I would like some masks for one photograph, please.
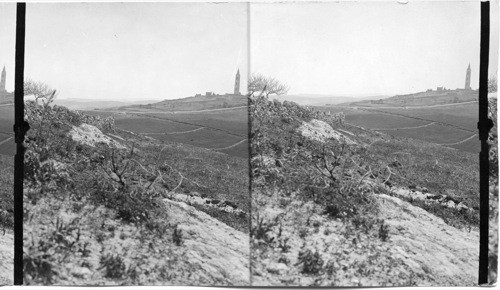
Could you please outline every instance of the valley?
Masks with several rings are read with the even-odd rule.
[[[405,102],[401,96],[375,101],[368,101],[356,102],[334,106],[314,107],[320,111],[333,113],[344,112],[347,123],[375,131],[383,132],[395,137],[417,139],[466,152],[478,153],[480,149],[480,143],[477,135],[478,105],[477,101],[472,100],[474,96],[472,92],[468,93],[460,92],[454,95],[452,90],[443,96],[430,97],[428,92],[425,98],[417,98],[413,95],[409,95],[410,100]]]
[[[113,116],[117,128],[164,142],[173,142],[191,145],[242,158],[248,158],[248,110],[244,103],[247,99],[243,96],[234,96],[206,102],[195,97],[178,100],[174,104],[181,103],[177,106],[166,106],[166,101],[146,106],[139,105],[137,106],[100,110],[85,111],[86,114],[105,117]],[[238,105],[234,107],[225,107],[228,103]],[[180,108],[185,110],[177,110]]]

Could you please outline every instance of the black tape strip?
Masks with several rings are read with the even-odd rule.
[[[479,138],[481,141],[481,151],[479,155],[480,171],[480,224],[479,271],[479,277],[478,281],[479,285],[488,283],[488,247],[489,225],[489,159],[488,134],[493,125],[492,120],[488,118],[488,75],[489,53],[490,19],[490,1],[481,2],[481,25],[480,60],[479,93],[479,120],[478,124]]]
[[[15,67],[15,122],[14,126],[15,138],[17,148],[15,157],[14,172],[14,285],[23,285],[23,187],[24,165],[24,148],[23,144],[25,133],[29,128],[28,124],[24,121],[24,89],[23,91],[24,69],[25,39],[25,27],[26,3],[17,3],[16,30]]]

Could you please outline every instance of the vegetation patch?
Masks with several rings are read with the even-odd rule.
[[[267,86],[255,90],[250,100],[251,133],[252,220],[251,235],[254,281],[255,285],[346,286],[415,285],[430,283],[447,283],[452,280],[438,279],[434,271],[423,271],[424,261],[417,268],[409,258],[395,253],[392,249],[398,242],[398,230],[392,227],[393,222],[385,219],[381,209],[386,207],[378,197],[391,194],[391,188],[425,188],[429,195],[446,196],[471,209],[449,208],[440,204],[408,199],[415,206],[444,219],[447,229],[454,227],[471,231],[478,227],[477,194],[478,170],[476,156],[426,142],[394,137],[346,123],[344,115],[339,112],[319,111],[285,101],[269,100],[266,95]],[[341,138],[320,139],[303,136],[301,125],[317,119],[354,142],[349,143]]]

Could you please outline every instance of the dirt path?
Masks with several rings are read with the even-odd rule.
[[[144,135],[154,135],[152,134],[161,135],[179,134],[182,134],[194,132],[204,129],[205,129],[205,127],[202,127],[198,128],[186,131],[172,132],[160,132],[144,133],[142,132],[139,134]]]
[[[0,285],[13,285],[13,271],[14,249],[14,238],[12,232],[7,232],[3,235],[3,228],[0,231]]]
[[[413,129],[424,128],[430,126],[434,124],[436,124],[436,122],[432,122],[425,125],[410,127],[392,128],[371,128],[371,130],[384,131],[395,131],[400,130]]]
[[[232,148],[237,146],[245,142],[246,141],[248,141],[248,139],[244,139],[232,145],[226,147],[220,148],[215,148],[210,150],[223,150]]]
[[[152,119],[156,119],[165,121],[165,120],[181,124],[185,124],[199,127],[203,127],[211,130],[223,132],[229,135],[231,135],[241,137],[245,137],[245,136],[231,132],[230,131],[218,128],[199,124],[195,123],[186,122],[168,118],[166,117],[161,117],[153,116],[143,113],[135,113],[130,115],[145,117]]]
[[[477,134],[475,134],[461,141],[455,142],[455,143],[439,144],[437,144],[443,146],[447,146],[458,145],[464,143],[474,138]]]
[[[2,141],[0,141],[0,145],[1,145],[11,140],[12,139],[14,138],[12,137],[10,137]]]
[[[360,110],[370,112],[375,112],[388,115],[392,115],[412,119],[437,123],[435,124],[446,126],[473,133],[475,133],[475,131],[465,128],[452,124],[437,121],[418,117],[414,117],[402,114],[397,113],[378,110],[376,109],[378,108],[373,108],[365,107],[367,108],[356,107]]]

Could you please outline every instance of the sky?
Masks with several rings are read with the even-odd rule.
[[[59,98],[70,98],[112,100],[145,100],[182,98],[209,91],[222,94],[234,91],[235,74],[239,68],[241,75],[241,92],[245,93],[247,74],[247,5],[243,3],[220,4],[200,3],[98,3],[44,4],[27,3],[25,76],[34,80],[43,81],[59,91]]]
[[[453,89],[464,87],[467,67],[470,63],[472,71],[471,86],[477,90],[479,80],[480,2],[410,2],[404,5],[393,2],[366,3],[361,2],[284,4],[280,3],[268,4],[264,3],[252,5],[250,15],[251,71],[274,77],[290,86],[289,94],[323,94],[356,96],[377,95],[391,95],[417,92],[440,86]],[[496,35],[496,55],[498,55],[498,9],[496,9],[496,25],[492,35]],[[489,70],[496,75],[496,67]],[[496,57],[492,62],[499,63]]]
[[[6,73],[7,71],[6,80],[6,90],[10,92],[14,90],[14,81],[15,59],[15,33],[16,11],[16,3],[0,3],[0,71],[5,65]]]
[[[233,92],[235,70],[241,71],[241,89],[244,94],[248,70],[277,78],[291,87],[289,94],[320,94],[352,96],[391,95],[417,92],[442,86],[453,89],[464,87],[466,67],[471,64],[473,89],[478,88],[480,10],[478,1],[412,2],[404,5],[389,1],[371,3],[359,2],[307,3],[251,3],[249,23],[246,3],[215,4],[207,3],[27,3],[27,18],[25,76],[34,80],[43,81],[59,91],[59,98],[69,98],[115,100],[154,100],[181,98],[209,91],[220,93]],[[15,3],[0,3],[0,64],[7,67],[7,90],[12,91],[14,86]],[[492,15],[490,58],[490,75],[496,75],[498,60],[498,2],[491,5]],[[250,61],[246,56],[250,47]]]

